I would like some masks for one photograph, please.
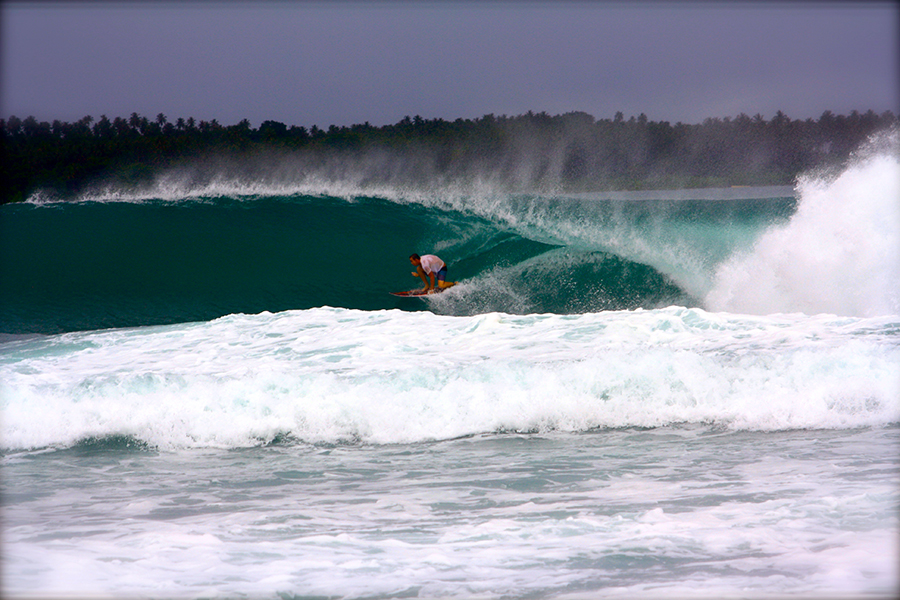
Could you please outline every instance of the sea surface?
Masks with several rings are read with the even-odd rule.
[[[895,144],[854,157],[841,172],[806,174],[790,187],[579,193],[501,191],[489,185],[378,188],[329,178],[250,182],[226,175],[197,185],[170,174],[143,190],[100,189],[68,202],[35,195],[28,203],[0,206],[0,591],[3,598],[506,598],[894,598],[900,588],[900,157]],[[417,288],[407,257],[411,252],[439,254],[457,286],[429,298],[396,298],[387,292]]]

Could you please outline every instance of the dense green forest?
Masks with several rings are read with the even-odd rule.
[[[771,119],[741,114],[734,118],[710,118],[697,125],[649,121],[644,114],[626,119],[620,112],[611,119],[597,119],[581,111],[554,116],[543,113],[450,120],[406,117],[396,124],[377,127],[368,123],[323,129],[265,121],[255,130],[247,119],[230,126],[190,118],[171,121],[161,113],[152,120],[134,113],[128,118],[85,117],[74,123],[37,121],[34,117],[0,120],[2,139],[0,202],[22,201],[39,189],[64,198],[103,182],[127,186],[145,183],[164,170],[226,161],[232,175],[274,177],[272,164],[279,164],[278,177],[299,179],[316,174],[337,178],[352,171],[358,182],[429,185],[437,181],[487,180],[520,191],[540,189],[592,190],[790,184],[801,171],[841,164],[870,134],[897,125],[897,117],[889,111],[879,115],[871,111],[838,116],[826,110],[818,119],[792,120],[780,111]]]

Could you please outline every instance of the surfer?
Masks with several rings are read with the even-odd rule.
[[[429,293],[435,290],[436,279],[439,290],[454,286],[455,282],[446,282],[447,266],[439,257],[430,254],[421,256],[415,253],[410,255],[409,259],[411,264],[417,267],[417,270],[411,274],[421,278],[425,286],[422,291]]]

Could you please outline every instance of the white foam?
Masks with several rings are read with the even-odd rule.
[[[900,159],[898,133],[894,132],[881,141],[875,140],[876,149],[863,151],[851,165],[835,179],[811,176],[801,179],[798,185],[799,208],[787,225],[774,227],[763,235],[750,250],[734,257],[718,268],[715,286],[706,297],[706,306],[713,310],[760,314],[800,311],[810,314],[825,312],[844,315],[870,316],[900,313]]]
[[[746,317],[677,308],[568,316],[552,315],[513,316],[495,313],[470,318],[395,311],[367,312],[327,308],[274,314],[236,315],[203,324],[79,333],[8,342],[0,346],[0,378],[3,398],[2,443],[8,449],[70,445],[88,437],[129,435],[161,448],[254,446],[284,434],[312,442],[357,441],[391,443],[451,438],[490,431],[583,430],[600,427],[657,426],[682,422],[714,423],[726,428],[760,430],[878,426],[900,421],[897,318],[853,319],[801,315]]]
[[[3,505],[4,592],[17,597],[26,591],[50,598],[73,593],[96,598],[98,590],[136,597],[263,597],[285,595],[359,597],[417,595],[421,597],[646,597],[762,597],[883,594],[897,586],[897,431],[797,432],[782,434],[716,434],[700,427],[635,432],[621,431],[582,436],[490,436],[433,444],[319,449],[299,446],[240,452],[131,453],[125,456],[49,455],[8,460],[3,474],[16,485],[15,498]]]

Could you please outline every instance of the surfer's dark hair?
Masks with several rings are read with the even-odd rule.
[[[418,254],[414,253],[412,254],[411,254],[409,258],[412,259],[416,260],[420,260],[420,256]]]

